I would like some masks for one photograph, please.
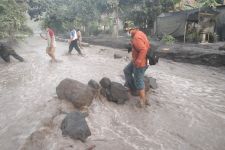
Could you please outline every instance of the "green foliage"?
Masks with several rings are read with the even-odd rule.
[[[169,12],[170,10],[174,10],[174,7],[176,3],[173,2],[173,0],[160,0],[161,8],[162,12]]]
[[[44,20],[45,24],[49,24],[52,28],[55,28],[56,32],[64,32],[73,26],[81,28],[83,26],[86,30],[88,32],[92,30],[93,26],[88,25],[94,23],[99,25],[104,26],[104,29],[110,27],[115,30],[116,21],[116,17],[123,21],[128,20],[134,21],[135,25],[146,29],[146,28],[150,29],[154,26],[154,22],[157,16],[162,12],[172,10],[176,2],[177,3],[181,0],[65,0],[29,0],[28,3],[30,7],[28,12],[32,18],[39,20],[41,15],[45,14]],[[102,19],[102,15],[107,16]]]
[[[15,35],[21,28],[24,24],[25,20],[25,16],[24,13],[26,8],[24,4],[18,3],[14,0],[1,0],[0,3],[0,23],[1,21],[0,28],[0,38],[4,38],[9,37],[13,38]]]
[[[22,25],[20,29],[20,31],[22,34],[31,35],[33,34],[33,30],[29,27],[26,25]]]
[[[29,6],[28,10],[28,14],[29,14],[31,19],[35,19],[35,21],[41,20],[40,19],[43,14],[43,12],[47,12],[45,11],[49,8],[50,2],[49,4],[47,0],[28,0],[27,2]]]
[[[47,25],[46,24],[55,29],[56,32],[61,33],[67,31],[72,28],[75,27],[75,28],[79,28],[83,27],[85,29],[90,30],[86,28],[88,28],[90,23],[95,22],[95,23],[99,21],[100,16],[100,12],[104,12],[106,7],[106,3],[102,0],[50,0],[30,0],[28,4],[30,5],[29,12],[31,13],[28,13],[32,16],[31,18],[38,20],[42,17],[39,17],[44,14],[44,25]],[[101,10],[100,8],[101,5]]]
[[[162,39],[162,40],[165,44],[169,44],[169,45],[174,43],[175,42],[175,38],[173,36],[165,34]]]
[[[217,0],[199,0],[199,5],[202,7],[215,7],[219,5],[219,1]]]
[[[196,42],[201,40],[196,38],[199,38],[198,35],[197,31],[194,32],[191,32],[186,35],[186,41],[191,42]]]
[[[133,21],[135,25],[148,30],[153,28],[155,19],[160,13],[164,12],[175,11],[175,6],[181,6],[175,4],[180,4],[185,1],[177,0],[27,0],[28,2],[29,8],[28,12],[32,19],[40,20],[43,16],[44,24],[47,24],[54,28],[56,32],[65,32],[74,26],[83,29],[83,32],[91,32],[86,34],[92,34],[92,31],[101,29],[102,30],[99,26],[104,27],[103,31],[106,32],[106,31],[113,32],[117,23],[116,21],[118,18],[124,22],[128,20]],[[220,0],[199,0],[195,2],[198,2],[197,6],[213,6]],[[98,25],[97,29],[93,24]],[[97,31],[94,32],[98,33]]]
[[[89,34],[91,35],[95,35],[95,36],[99,34],[100,32],[100,30],[98,28],[98,24],[95,22],[91,22],[93,23],[90,23],[88,27],[89,29]]]
[[[135,0],[127,1],[129,0],[123,1],[121,0],[119,5],[122,9],[123,10],[122,15],[122,19],[125,20],[129,20],[133,22],[134,22],[135,26],[138,26],[142,28],[151,28],[154,26],[154,22],[156,18],[161,12],[161,5],[159,0],[138,0],[140,1]]]

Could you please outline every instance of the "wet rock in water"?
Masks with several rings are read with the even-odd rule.
[[[73,112],[69,114],[68,114],[62,122],[61,126],[62,134],[65,136],[69,136],[74,139],[77,140],[77,139],[83,141],[81,142],[85,142],[86,138],[90,136],[91,134],[90,130],[85,119],[85,116],[79,112]]]
[[[158,86],[155,78],[149,77],[148,76],[150,88],[155,89],[157,89]]]
[[[219,46],[219,50],[225,50],[225,45],[224,45],[220,47]]]
[[[150,82],[149,78],[145,76],[144,79],[145,86],[145,90],[147,93],[150,89]]]
[[[145,90],[146,92],[150,90],[150,88],[155,89],[158,87],[156,81],[156,79],[154,78],[145,76],[144,78],[145,86]]]
[[[81,42],[81,46],[84,47],[89,47],[91,45],[88,43]]]
[[[126,100],[127,101],[129,99],[127,90],[126,89],[122,84],[116,82],[112,82],[109,90],[111,92],[107,93],[106,91],[107,97],[107,99],[111,101],[115,102],[119,104],[124,104]]]
[[[111,80],[109,78],[105,77],[100,80],[100,84],[103,88],[107,88],[110,87],[111,83]]]
[[[71,102],[72,102],[75,107],[80,108],[84,106],[88,106],[92,103],[92,99],[93,101],[95,95],[95,91],[90,87],[78,81],[71,79],[65,78],[67,79],[62,80],[58,86],[56,88],[56,92],[59,99],[65,99]]]
[[[105,88],[101,88],[100,93],[102,95],[105,97],[106,97],[106,89]]]
[[[111,82],[109,83],[108,81],[111,81],[107,78],[106,79],[108,80],[102,80],[99,82],[103,81],[107,81],[106,83],[107,83],[107,86],[104,86],[107,88],[102,87],[102,89],[100,91],[101,95],[105,96],[108,99],[106,100],[112,101],[118,104],[123,104],[129,99],[127,90],[126,89],[122,84],[115,82]],[[105,85],[104,83],[103,85]]]
[[[21,146],[20,150],[37,150],[46,149],[46,147],[45,147],[48,143],[48,138],[51,133],[51,129],[44,127],[42,127],[42,128],[35,131],[27,138],[25,143]]]
[[[100,93],[102,95],[106,97],[109,97],[107,96],[111,95],[111,93],[110,88],[106,88],[105,90],[105,88],[101,88]]]
[[[123,57],[122,55],[118,54],[114,54],[114,59],[119,59]]]
[[[99,83],[94,80],[92,78],[88,83],[89,86],[97,90],[100,89],[100,85],[98,84]]]

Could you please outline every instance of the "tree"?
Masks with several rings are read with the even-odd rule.
[[[199,3],[201,7],[215,7],[219,5],[219,1],[217,0],[199,0]]]
[[[112,36],[117,38],[118,36],[119,29],[118,25],[119,19],[119,13],[118,15],[119,11],[119,0],[107,0],[107,3],[110,7],[112,11],[113,25],[113,29]]]
[[[193,5],[183,0],[28,0],[29,8],[28,12],[32,19],[40,20],[43,17],[45,23],[51,26],[56,29],[56,32],[64,32],[73,26],[78,27],[82,27],[85,32],[93,35],[93,32],[97,32],[98,28],[101,24],[110,26],[113,31],[114,38],[118,36],[118,20],[124,21],[129,20],[135,23],[135,25],[148,30],[154,26],[154,22],[158,15],[163,12],[175,11],[176,9],[180,10],[187,9],[186,5]],[[199,3],[203,6],[208,5],[214,5],[218,0],[199,0],[194,3]]]
[[[28,13],[30,16],[31,20],[34,19],[36,21],[40,20],[40,19],[43,14],[43,12],[46,12],[49,6],[49,4],[47,0],[28,0],[27,3],[29,7],[28,8]]]
[[[49,25],[53,28],[59,33],[67,31],[74,26],[77,27],[83,27],[83,29],[88,31],[90,24],[95,24],[97,23],[100,17],[100,12],[103,12],[105,8],[105,3],[101,0],[50,0],[29,0],[28,5],[29,3],[29,11],[28,11],[32,19],[36,20],[40,20],[43,16],[44,22],[44,24],[48,24]],[[101,8],[101,10],[99,6],[103,6]]]
[[[122,7],[124,11],[124,20],[128,20],[134,22],[135,25],[140,27],[147,31],[148,32],[154,26],[154,22],[157,16],[161,13],[162,7],[162,6],[159,0],[135,0],[129,1],[127,0],[123,1],[121,0],[120,3],[120,7]]]
[[[0,23],[1,21],[0,28],[0,38],[4,38],[9,37],[12,39],[14,38],[16,33],[22,28],[25,22],[25,16],[24,12],[26,11],[26,6],[22,1],[8,0],[1,0],[0,3]]]

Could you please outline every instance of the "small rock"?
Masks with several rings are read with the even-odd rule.
[[[100,93],[102,95],[105,97],[106,97],[106,89],[105,88],[101,88]]]
[[[148,77],[150,86],[150,88],[155,89],[159,88],[158,87],[157,82],[156,84],[156,79],[151,77]]]
[[[90,44],[88,43],[81,42],[81,46],[84,47],[90,47]]]
[[[225,45],[220,47],[219,46],[219,50],[225,50]]]
[[[109,78],[105,77],[100,80],[100,84],[103,88],[107,88],[110,87],[111,83],[111,80]]]
[[[119,54],[114,54],[114,59],[119,59],[123,57],[124,56],[122,56]]]
[[[99,83],[94,80],[92,78],[88,83],[89,86],[97,90],[100,88],[100,85],[98,84]]]
[[[150,82],[149,78],[145,76],[144,79],[145,86],[145,90],[147,93],[150,89]]]

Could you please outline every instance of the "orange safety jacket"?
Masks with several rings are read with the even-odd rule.
[[[131,38],[132,52],[132,56],[134,65],[138,68],[141,68],[147,66],[147,61],[146,56],[147,52],[150,47],[150,43],[146,35],[141,31],[137,29],[133,29],[135,30],[131,30],[131,34],[132,40]]]

